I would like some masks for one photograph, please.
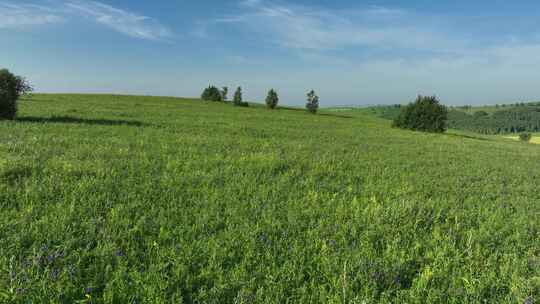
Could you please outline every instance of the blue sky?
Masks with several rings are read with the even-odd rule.
[[[540,99],[540,5],[539,1],[389,0],[385,1],[321,0],[215,0],[162,0],[158,1],[114,0],[91,1],[79,0],[0,0],[0,65],[28,78],[40,92],[85,92],[188,96],[197,96],[208,83],[233,88],[241,84],[248,100],[262,100],[270,87],[277,89],[284,104],[303,105],[306,91],[312,88],[319,93],[322,105],[385,104],[408,102],[418,94],[435,94],[448,104],[490,104]]]

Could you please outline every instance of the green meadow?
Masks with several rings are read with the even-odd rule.
[[[532,303],[540,302],[540,146],[496,137],[463,132],[429,134],[392,129],[390,121],[379,118],[367,110],[322,110],[316,115],[297,109],[242,108],[215,102],[174,98],[100,95],[35,95],[29,100],[22,100],[17,121],[0,121],[0,303]]]
[[[530,143],[536,144],[540,144],[540,134],[532,134],[532,139],[531,137]],[[514,140],[520,140],[519,137],[520,136],[506,136],[505,138],[511,139]]]

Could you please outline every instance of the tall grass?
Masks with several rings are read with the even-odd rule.
[[[357,111],[311,115],[302,111],[231,107],[223,104],[170,98],[93,95],[36,95],[33,100],[21,102],[19,121],[0,123],[0,303],[201,303],[520,303],[540,300],[540,146],[454,134],[434,135],[391,129],[388,121]]]

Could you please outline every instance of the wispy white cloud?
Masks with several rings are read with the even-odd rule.
[[[315,61],[321,64],[350,64],[346,56],[335,56],[332,51],[341,51],[352,47],[357,55],[351,57],[358,59],[364,53],[370,55],[365,58],[372,62],[408,62],[412,65],[424,64],[430,68],[450,67],[454,66],[482,68],[489,65],[502,66],[540,64],[539,39],[505,39],[501,36],[498,42],[486,42],[476,35],[453,30],[448,24],[455,24],[456,20],[447,20],[442,16],[429,15],[397,8],[373,6],[343,10],[289,4],[282,2],[278,4],[272,0],[242,0],[237,3],[241,13],[214,19],[209,23],[233,26],[259,33],[259,37],[282,47],[293,50],[303,59]]]
[[[83,17],[106,27],[110,29],[134,38],[149,40],[166,40],[174,36],[172,30],[150,17],[132,12],[96,1],[70,0],[52,0],[47,2],[47,6],[28,3],[12,2],[4,2],[0,1],[0,28],[17,28],[43,25],[62,22],[68,22],[73,19]]]
[[[111,29],[124,34],[135,38],[153,40],[160,40],[169,38],[173,35],[172,31],[155,20],[149,17],[131,12],[95,1],[68,1],[65,4],[69,11],[79,14]]]
[[[490,16],[443,15],[411,10],[378,6],[365,7],[357,6],[347,10],[310,5],[293,5],[290,1],[272,0],[237,0],[237,12],[216,17],[206,23],[206,35],[211,38],[213,32],[231,28],[240,32],[251,32],[250,39],[258,39],[257,43],[266,46],[273,45],[285,49],[299,61],[274,59],[273,65],[281,64],[286,69],[292,64],[299,68],[286,70],[290,77],[268,77],[267,82],[277,87],[291,87],[296,88],[308,85],[319,88],[321,95],[333,96],[334,102],[344,101],[374,103],[392,103],[406,101],[406,96],[413,98],[418,94],[437,94],[447,102],[462,103],[482,102],[493,103],[516,99],[538,99],[538,90],[535,81],[540,64],[540,36],[520,25],[504,31],[500,29],[505,22],[510,23],[506,17]],[[288,100],[298,100],[302,95],[286,96]],[[362,88],[359,92],[350,92],[351,87]],[[495,28],[487,28],[485,24],[497,24]],[[252,54],[253,59],[257,61],[257,53]],[[257,87],[257,81],[250,84]]]
[[[404,10],[374,6],[345,11],[287,4],[276,4],[270,1],[258,0],[244,0],[238,3],[242,13],[238,15],[224,17],[213,20],[214,23],[238,24],[245,28],[258,32],[280,46],[293,49],[318,51],[342,49],[347,47],[358,46],[416,49],[446,50],[464,46],[466,42],[450,37],[433,27],[419,25],[409,21],[418,19],[415,14]]]
[[[0,29],[13,28],[18,28],[63,22],[65,20],[63,16],[55,11],[43,6],[29,4],[25,4],[6,2],[0,2]]]

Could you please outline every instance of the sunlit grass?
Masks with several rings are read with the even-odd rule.
[[[296,109],[235,108],[229,105],[187,99],[98,95],[36,95],[33,100],[21,103],[20,120],[0,124],[0,303],[529,303],[540,300],[540,146],[517,143],[508,139],[456,132],[440,135],[390,129],[390,122],[357,110],[312,114]]]
[[[540,136],[534,134],[529,142],[530,143],[536,144],[540,144]],[[504,138],[511,139],[516,141],[520,141],[519,136],[504,136]]]

